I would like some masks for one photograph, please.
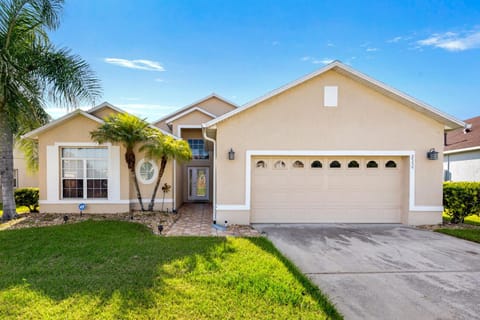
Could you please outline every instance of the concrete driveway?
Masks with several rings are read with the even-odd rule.
[[[350,225],[346,224],[324,225],[271,225],[264,224],[253,226],[259,230],[266,233],[268,238],[316,284],[328,295],[346,319],[480,319],[480,245],[429,231],[420,230],[400,225]]]

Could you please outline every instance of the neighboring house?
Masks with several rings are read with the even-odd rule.
[[[443,149],[444,131],[464,127],[464,123],[357,71],[339,62],[334,62],[315,72],[271,92],[239,108],[216,95],[209,96],[153,123],[166,133],[188,140],[193,150],[194,159],[186,164],[169,163],[163,181],[174,186],[166,197],[169,209],[176,208],[189,201],[208,201],[213,203],[213,220],[221,224],[280,223],[380,223],[433,224],[441,222],[442,204],[442,154],[435,160],[427,159],[427,151]],[[90,132],[103,122],[102,118],[109,113],[122,111],[105,103],[87,112],[78,110],[26,135],[39,141],[40,168],[41,210],[53,212],[75,212],[80,201],[87,203],[87,212],[95,213],[127,211],[137,203],[124,161],[122,147],[109,144],[98,145],[90,140]],[[139,154],[137,167],[144,197],[149,197],[157,171],[156,166]]]
[[[13,151],[14,173],[14,188],[37,187],[39,183],[38,180],[38,173],[30,172],[27,168],[26,161],[22,151],[21,152],[16,146]],[[0,184],[0,204],[2,201],[2,190]]]
[[[444,177],[445,181],[480,181],[480,116],[463,121],[469,125],[465,129],[461,128],[448,132],[445,137],[444,160]]]

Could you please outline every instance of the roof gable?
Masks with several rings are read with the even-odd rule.
[[[118,108],[107,102],[104,102],[86,111],[89,113],[99,118],[104,118],[106,114],[107,115],[106,111],[110,110],[110,114],[115,113],[124,113],[126,112]]]
[[[212,127],[218,123],[234,116],[265,101],[297,86],[311,79],[321,75],[331,70],[335,71],[367,86],[391,98],[400,102],[404,105],[409,107],[430,117],[443,124],[447,130],[462,127],[466,125],[461,121],[416,99],[385,84],[359,72],[348,66],[343,64],[339,61],[335,61],[316,71],[272,91],[244,105],[237,109],[216,118],[204,124],[203,127]]]
[[[110,109],[117,113],[127,113],[127,112],[107,102],[103,102],[103,103],[87,111],[84,111],[80,109],[76,109],[73,111],[57,119],[52,121],[45,125],[29,132],[23,135],[22,138],[36,139],[40,133],[47,131],[76,116],[80,115],[97,122],[102,125],[105,121],[95,115],[99,113],[105,109]],[[154,126],[150,124],[150,127],[158,130],[164,134],[171,136],[176,139],[178,139],[178,137],[160,128]]]
[[[239,107],[234,103],[222,97],[215,93],[213,93],[209,95],[188,105],[176,110],[173,112],[151,123],[155,124],[159,124],[161,122],[165,122],[190,109],[193,108],[197,107],[207,112],[208,112],[205,108],[198,106],[205,102],[213,98],[215,98],[235,108]],[[214,116],[213,117],[214,119],[217,115],[213,115],[210,111],[209,113]]]
[[[180,113],[173,117],[165,120],[164,121],[168,124],[172,123],[172,122],[181,118],[193,112],[197,111],[202,113],[213,119],[217,116],[199,107],[194,107],[189,109],[184,111],[185,112]]]
[[[104,124],[104,121],[80,109],[76,109],[68,114],[48,123],[48,124],[29,132],[21,137],[24,138],[37,139],[39,134],[40,134],[56,127],[66,121],[74,117],[78,116],[82,116],[94,121],[100,124]]]

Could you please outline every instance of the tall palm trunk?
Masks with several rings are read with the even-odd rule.
[[[159,186],[165,170],[168,158],[165,156],[164,155],[161,159],[161,163],[159,173],[157,179],[152,195],[148,208],[149,211],[153,211],[154,205],[154,203]]]
[[[125,159],[127,163],[127,165],[130,171],[130,174],[133,179],[135,189],[137,197],[138,200],[140,205],[141,211],[145,211],[139,186],[138,181],[135,170],[135,166],[136,160],[135,154],[133,150],[133,148],[127,148],[125,155]]]
[[[141,210],[141,211],[145,211],[141,194],[139,186],[138,181],[136,174],[134,170],[130,170],[131,174],[133,177],[134,184],[136,192],[137,198],[139,202]]]
[[[14,195],[13,174],[13,135],[6,114],[2,112],[0,116],[0,173],[3,203],[3,213],[2,220],[9,220],[15,217],[16,213],[16,207]]]

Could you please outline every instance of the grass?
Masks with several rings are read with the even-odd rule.
[[[472,241],[475,242],[480,243],[480,229],[437,229],[435,231],[449,235],[459,238]]]
[[[105,221],[99,222],[87,221],[82,223],[52,227],[0,231],[0,313],[3,319],[163,319],[342,319],[339,314],[318,289],[275,249],[269,241],[263,238],[181,237],[156,237],[143,225],[125,222]]]
[[[476,215],[472,215],[465,218],[464,223],[467,224],[476,225],[480,226],[480,216]],[[451,219],[452,218],[444,213],[443,214],[443,221],[446,222],[450,222]]]

